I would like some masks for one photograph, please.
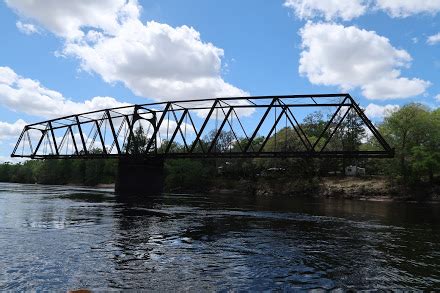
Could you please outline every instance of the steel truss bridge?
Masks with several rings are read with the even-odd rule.
[[[323,95],[304,95],[241,97],[177,101],[127,106],[72,115],[45,121],[25,126],[12,153],[12,157],[39,159],[132,158],[139,156],[146,158],[226,158],[241,157],[248,158],[267,157],[392,157],[395,151],[388,144],[352,97],[348,94],[327,94]],[[355,132],[360,127],[365,130],[369,141],[374,140],[373,149],[363,150],[359,148],[359,143],[347,143],[350,137],[356,141]],[[322,118],[316,123],[310,118],[313,113]]]

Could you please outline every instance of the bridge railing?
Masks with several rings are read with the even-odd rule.
[[[172,158],[188,157],[391,157],[395,153],[359,106],[349,94],[331,94],[327,95],[302,95],[246,97],[175,101],[128,106],[72,115],[28,125],[23,130],[11,156],[39,159],[66,158],[99,158],[144,156],[142,157],[161,156]]]

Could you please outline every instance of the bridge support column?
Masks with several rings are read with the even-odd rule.
[[[120,195],[146,196],[157,195],[161,194],[163,192],[164,182],[164,158],[119,158],[118,172],[115,187],[115,192]]]

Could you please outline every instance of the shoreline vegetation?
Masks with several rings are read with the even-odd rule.
[[[197,188],[193,189],[189,188],[166,188],[165,193],[198,193],[219,194],[240,195],[262,197],[315,197],[353,200],[382,201],[386,202],[391,201],[423,202],[426,203],[433,202],[440,203],[440,185],[420,184],[417,186],[407,186],[391,181],[389,177],[383,176],[371,176],[359,177],[342,176],[336,177],[314,178],[314,185],[303,184],[307,181],[288,181],[284,178],[273,181],[267,178],[261,179],[254,181],[239,179],[241,180],[235,180],[220,178],[215,179],[208,188],[203,189]],[[95,185],[88,185],[75,183],[57,184],[51,184],[12,182],[6,182],[0,181],[0,183],[10,183],[33,184],[52,186],[56,185],[60,186],[83,187],[102,189],[114,189],[116,183],[99,183]]]
[[[306,158],[268,159],[171,159],[165,161],[166,183],[165,192],[234,192],[252,194],[258,196],[270,196],[285,195],[298,196],[305,195],[351,199],[440,201],[440,108],[433,111],[420,104],[408,104],[396,111],[388,114],[377,127],[389,144],[395,148],[396,156],[391,159],[318,159]],[[117,163],[115,159],[91,160],[58,160],[28,161],[17,164],[5,163],[0,165],[0,182],[28,183],[111,187],[116,177]],[[378,146],[373,137],[367,133],[361,122],[354,117],[335,134],[337,144],[327,146],[330,148],[352,150],[375,150]],[[279,147],[294,149],[298,147],[298,138],[292,128],[286,127],[276,132],[277,140],[270,136],[264,148],[275,150]],[[302,125],[311,141],[316,140],[315,133],[321,133],[325,123],[322,113],[316,112],[309,115],[303,120]],[[136,131],[131,145],[127,146],[127,152],[139,154],[148,140],[140,126]],[[216,151],[234,150],[239,142],[234,139],[231,133],[222,132],[217,142]],[[357,166],[365,169],[366,176],[348,177],[343,175],[347,166]],[[257,148],[265,139],[261,135],[253,142]],[[178,151],[183,146],[173,145],[174,149]],[[208,136],[203,140],[207,142],[212,138]]]

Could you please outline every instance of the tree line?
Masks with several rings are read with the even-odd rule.
[[[51,159],[47,160],[30,160],[23,163],[16,164],[6,163],[0,165],[0,182],[32,183],[47,184],[57,184],[61,185],[68,184],[73,184],[93,186],[102,183],[113,183],[115,178],[116,173],[117,161],[113,159],[99,160],[100,159],[86,160],[62,160]]]
[[[344,166],[353,165],[365,167],[368,174],[386,176],[403,184],[416,184],[420,182],[439,183],[440,167],[440,109],[432,110],[423,105],[412,103],[404,106],[395,112],[389,113],[377,127],[386,140],[397,151],[394,159],[324,159],[302,158],[276,159],[263,158],[255,159],[179,159],[167,160],[165,164],[166,184],[169,190],[185,189],[198,190],[210,186],[215,178],[220,176],[225,178],[253,180],[273,170],[280,176],[300,178],[307,180],[332,174],[343,174]],[[96,185],[100,183],[114,183],[117,170],[117,159],[69,160],[61,160],[51,159],[40,161],[28,161],[17,164],[4,163],[0,165],[0,182],[36,183],[47,184],[67,184]],[[367,134],[361,119],[349,112],[347,118],[326,148],[330,150],[334,149],[353,150],[373,150],[379,147],[373,136]],[[291,150],[300,150],[302,143],[295,129],[286,126],[279,130],[266,140],[263,136],[257,137],[252,143],[252,147],[270,151]],[[327,123],[322,113],[316,112],[306,116],[301,125],[311,143],[315,143]],[[229,131],[221,131],[213,151],[236,151],[247,143],[246,139],[238,139]],[[141,126],[139,126],[126,149],[129,154],[142,154],[148,141]],[[206,149],[215,134],[211,133],[200,141]],[[170,148],[174,151],[184,151],[182,146],[174,143]],[[325,139],[318,142],[318,147],[322,145]],[[164,142],[159,148],[166,147]],[[324,132],[324,136],[331,135]]]

